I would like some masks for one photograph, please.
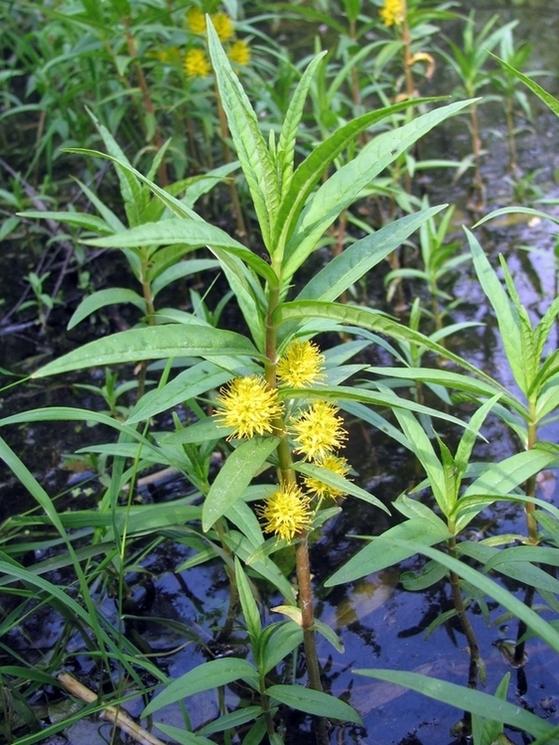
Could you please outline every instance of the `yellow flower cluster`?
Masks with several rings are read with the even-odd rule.
[[[251,438],[256,434],[273,433],[273,420],[281,415],[283,408],[278,399],[277,390],[270,388],[265,379],[261,376],[252,375],[233,379],[225,390],[217,396],[216,403],[224,409],[216,414],[221,426],[232,427],[234,431],[227,437]]]
[[[184,60],[184,69],[186,77],[197,77],[204,78],[209,76],[211,72],[211,68],[209,60],[206,54],[202,49],[196,48],[192,48],[187,51]]]
[[[184,69],[187,77],[207,77],[211,72],[210,64],[205,52],[201,48],[196,47],[187,51],[184,61]],[[221,43],[229,42],[234,38],[235,32],[234,24],[231,18],[224,12],[216,12],[211,15],[211,20]],[[244,40],[233,40],[226,52],[230,60],[238,65],[245,66],[250,62],[251,54],[250,46]],[[204,12],[197,6],[193,6],[186,14],[186,27],[193,33],[199,36],[206,35],[206,22]]]
[[[219,409],[216,415],[220,425],[232,429],[227,438],[251,438],[257,435],[273,434],[284,428],[292,439],[294,450],[306,460],[327,470],[337,477],[345,478],[350,469],[346,459],[337,455],[336,451],[343,447],[347,436],[338,407],[325,400],[317,399],[282,426],[284,408],[276,388],[271,388],[263,376],[251,375],[232,379],[215,399]],[[315,477],[305,476],[302,481],[307,494],[297,484],[284,482],[266,499],[259,512],[264,521],[264,530],[286,540],[292,540],[309,529],[317,505],[313,506],[314,499],[319,503],[326,498],[336,499],[344,494],[341,489],[326,483]],[[277,376],[281,386],[292,388],[304,388],[324,379],[324,358],[317,345],[309,341],[293,341],[277,365]]]
[[[323,370],[324,358],[316,344],[308,341],[300,341],[294,340],[288,347],[285,354],[279,361],[277,365],[277,375],[281,385],[296,388],[304,388],[324,378]]]
[[[298,534],[311,526],[313,512],[309,497],[305,496],[300,488],[295,484],[289,484],[284,487],[280,487],[267,498],[263,507],[259,509],[260,516],[266,521],[265,531],[270,533],[274,533],[280,538],[290,541]]]
[[[305,460],[318,461],[323,461],[327,455],[343,446],[344,441],[348,436],[342,425],[343,421],[341,417],[337,416],[339,409],[327,401],[317,400],[291,423],[291,431],[294,436],[294,441],[297,446],[295,452],[301,454]]]
[[[404,0],[385,0],[383,8],[379,9],[379,14],[384,25],[387,27],[394,25],[401,25],[405,19],[405,4]]]

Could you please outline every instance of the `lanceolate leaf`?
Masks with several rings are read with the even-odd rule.
[[[548,722],[517,705],[504,701],[497,697],[443,680],[432,678],[418,673],[380,669],[356,669],[354,673],[400,685],[455,707],[462,711],[465,710],[493,720],[497,719],[503,722],[525,731],[536,737],[557,733],[558,728]]]
[[[342,567],[338,570],[324,583],[327,587],[347,583],[400,562],[417,553],[417,543],[431,545],[450,539],[452,535],[445,524],[434,513],[428,517],[419,516],[410,519],[390,529],[380,536],[374,538],[359,551]]]
[[[286,246],[283,278],[288,280],[314,249],[318,240],[343,210],[349,206],[358,196],[362,189],[366,186],[404,151],[436,125],[470,105],[471,101],[462,101],[445,106],[418,117],[400,128],[380,135],[361,151],[358,156],[331,176],[308,201]],[[294,177],[293,186],[297,183]]]
[[[317,716],[360,724],[361,720],[360,715],[353,708],[343,701],[328,694],[298,685],[273,685],[266,689],[267,694],[282,703],[292,708]]]
[[[281,192],[283,197],[289,188],[293,174],[295,149],[297,133],[309,88],[316,70],[326,52],[322,52],[313,59],[306,69],[292,97],[284,119],[277,147],[278,163],[281,174]]]
[[[340,323],[358,326],[378,333],[382,333],[392,338],[418,344],[442,357],[450,360],[492,385],[496,385],[492,378],[485,374],[472,364],[438,344],[422,334],[379,312],[368,308],[339,303],[309,300],[296,300],[291,302],[282,303],[275,310],[273,319],[275,323],[282,325],[297,320],[301,326],[310,319],[319,318],[329,319],[334,323]],[[278,338],[282,343],[284,330],[280,328]]]
[[[116,234],[102,238],[83,241],[89,245],[104,247],[126,247],[185,244],[190,249],[205,246],[211,246],[223,249],[242,259],[256,272],[273,285],[277,283],[277,278],[271,267],[262,259],[219,228],[204,221],[172,218],[155,223],[144,224],[121,233]]]
[[[515,379],[518,385],[525,394],[527,388],[525,366],[526,360],[523,359],[523,349],[521,323],[518,315],[479,243],[473,234],[465,229],[468,239],[475,269],[480,283],[496,314],[501,338],[504,346],[507,358]]]
[[[227,459],[212,485],[204,503],[202,524],[204,531],[208,531],[219,517],[220,517],[240,498],[252,479],[278,444],[278,439],[274,437],[255,437],[241,443]]]
[[[502,59],[495,55],[490,53],[504,68],[514,75],[520,80],[534,93],[542,100],[555,115],[559,117],[559,100],[549,93],[533,80],[531,78],[515,69],[515,68]]]
[[[369,112],[354,119],[341,127],[323,142],[318,144],[311,153],[298,167],[294,175],[288,192],[284,193],[278,216],[278,243],[281,247],[288,241],[306,201],[328,167],[335,159],[343,151],[355,140],[358,135],[369,127],[387,117],[407,108],[419,101],[415,98],[414,102],[408,100],[382,109],[374,112]],[[434,101],[439,99],[421,99],[422,102]]]
[[[160,359],[189,356],[209,358],[218,355],[245,355],[259,357],[258,352],[248,339],[239,334],[206,326],[192,324],[187,326],[183,325],[172,325],[142,328],[121,332],[89,343],[48,364],[32,374],[31,378],[38,378],[93,366],[100,366],[145,360]]]
[[[406,542],[394,539],[393,543],[395,548],[399,546],[408,550],[413,548],[415,553],[421,553],[447,567],[465,580],[482,593],[496,600],[520,619],[554,650],[559,653],[559,632],[555,629],[545,620],[502,586],[460,560],[454,558],[441,551],[417,541]]]
[[[109,305],[115,304],[130,303],[134,305],[138,308],[145,314],[146,310],[146,303],[145,299],[132,290],[125,288],[120,288],[116,287],[97,291],[85,298],[79,305],[68,322],[68,329],[71,329],[87,317],[98,310]]]
[[[148,716],[164,707],[200,692],[226,685],[236,680],[248,680],[251,685],[258,685],[258,679],[257,672],[253,665],[246,660],[230,657],[217,659],[200,665],[179,678],[174,680],[168,685],[147,705],[142,713],[142,717]]]
[[[425,222],[443,209],[446,205],[442,205],[421,211],[398,220],[356,242],[330,261],[321,271],[310,280],[297,297],[298,300],[335,300],[348,288],[384,259],[387,255],[401,245],[405,239]]]
[[[256,115],[244,90],[240,84],[222,47],[211,22],[208,20],[207,26],[209,50],[223,107],[227,116],[230,131],[241,166],[251,193],[265,245],[272,254],[273,247],[271,237],[280,197],[278,180],[274,163],[260,130]]]

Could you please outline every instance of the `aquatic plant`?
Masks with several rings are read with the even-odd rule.
[[[471,621],[474,608],[490,619],[489,596],[521,622],[517,651],[529,634],[537,634],[553,650],[559,651],[556,627],[487,573],[497,573],[537,588],[549,608],[556,609],[557,579],[537,564],[557,566],[558,510],[535,497],[535,477],[557,463],[557,447],[538,441],[538,430],[556,410],[555,355],[543,355],[558,310],[555,303],[538,323],[532,324],[504,264],[506,291],[476,239],[469,233],[470,253],[458,258],[445,240],[451,212],[435,223],[443,209],[409,197],[406,216],[351,240],[345,250],[316,267],[317,252],[327,232],[421,136],[471,103],[458,102],[400,120],[408,101],[330,123],[309,151],[309,129],[302,123],[314,81],[329,80],[325,55],[285,72],[284,85],[298,78],[295,90],[275,100],[286,109],[280,125],[255,109],[234,70],[230,42],[228,18],[216,17],[218,29],[208,26],[207,36],[223,115],[252,200],[254,252],[194,209],[197,196],[229,172],[227,168],[162,187],[155,182],[165,145],[145,173],[128,159],[106,128],[97,127],[107,152],[74,147],[73,154],[115,165],[128,224],[88,186],[80,185],[100,216],[56,210],[50,217],[81,229],[83,245],[120,250],[142,290],[114,287],[95,293],[77,308],[71,326],[113,303],[130,303],[142,313],[137,328],[97,339],[34,372],[33,382],[94,366],[137,366],[124,385],[133,387],[144,372],[153,385],[130,406],[120,408],[116,372],[108,371],[103,385],[87,388],[103,395],[113,415],[77,408],[45,407],[2,418],[1,427],[66,421],[107,426],[114,436],[82,450],[104,462],[97,508],[62,511],[3,440],[0,454],[43,511],[12,517],[2,526],[1,585],[15,603],[1,620],[0,631],[11,639],[42,606],[54,608],[64,624],[60,639],[38,665],[4,646],[12,664],[1,667],[4,695],[0,723],[9,739],[12,721],[21,745],[37,742],[98,710],[122,727],[131,727],[118,708],[141,692],[144,718],[158,717],[157,729],[181,743],[209,743],[214,735],[248,743],[287,741],[290,709],[314,716],[318,742],[328,743],[327,720],[360,724],[351,689],[345,700],[323,690],[325,671],[316,651],[317,633],[339,653],[344,650],[334,629],[316,617],[315,580],[309,545],[341,514],[343,498],[355,498],[378,514],[387,507],[362,484],[344,454],[353,441],[354,417],[388,435],[414,455],[425,473],[393,503],[403,520],[379,536],[364,535],[365,547],[325,582],[330,588],[422,553],[429,562],[401,579],[408,589],[447,584],[455,606],[431,623],[430,633],[457,617],[468,641],[471,667],[461,686],[409,671],[359,669],[356,673],[414,688],[462,710],[476,745],[498,740],[505,722],[545,742],[556,738],[558,727],[507,701],[508,675],[488,694],[473,689],[485,666]],[[432,305],[437,330],[430,335],[420,333],[421,307],[414,301],[409,328],[375,309],[335,301],[369,272],[382,275],[384,259],[419,229],[425,279],[433,296],[447,270],[472,256],[479,283],[491,300],[520,396],[442,345],[445,335],[469,324],[442,325],[444,311]],[[157,665],[138,630],[139,614],[132,590],[135,574],[151,585],[146,559],[165,541],[189,551],[172,566],[178,573],[215,560],[230,583],[229,607],[210,619],[211,640],[184,619],[157,618],[157,622],[203,649],[190,671],[171,681]],[[154,305],[159,290],[194,271],[218,267],[231,288],[211,311],[210,290],[191,289],[192,313]],[[525,450],[492,463],[480,463],[472,456],[485,419],[497,415],[517,434]],[[497,501],[528,506],[528,534],[472,536],[473,520]],[[89,703],[77,713],[44,727],[28,702],[39,688],[61,686]],[[154,465],[181,473],[189,491],[163,504],[137,503],[136,484]],[[193,724],[191,696],[215,689],[217,703],[210,721]],[[85,691],[65,672],[55,679],[54,670],[86,660],[99,692]],[[375,344],[401,362],[402,368],[374,367],[353,357]],[[219,328],[221,309],[231,295],[240,309],[235,332]],[[454,425],[461,433],[457,446],[447,445],[442,423]],[[45,530],[53,552],[27,565],[29,552],[45,548]],[[182,727],[168,724],[165,707],[176,706],[184,720]],[[428,353],[456,367],[421,367]],[[360,3],[345,2],[356,35]],[[457,392],[469,403],[471,415],[451,408]],[[214,258],[181,258],[205,246]],[[190,16],[191,33],[203,34],[198,13]],[[270,609],[266,587],[284,599]],[[246,634],[246,646],[234,642],[241,623]],[[286,620],[267,624],[268,611],[282,614]],[[414,390],[416,396],[397,395],[399,384]],[[221,693],[227,686],[239,693],[240,702]],[[59,569],[69,572],[63,585],[55,581]]]

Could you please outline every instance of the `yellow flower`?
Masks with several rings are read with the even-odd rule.
[[[234,31],[233,23],[230,17],[224,12],[219,12],[212,15],[211,18],[215,29],[220,41],[223,42],[227,41],[232,38]]]
[[[216,402],[224,409],[216,414],[220,421],[220,426],[233,427],[234,431],[227,437],[252,438],[256,433],[262,435],[266,432],[273,433],[272,421],[282,413],[282,404],[278,401],[276,389],[271,389],[265,379],[261,376],[252,375],[233,379],[217,396]]]
[[[208,77],[211,72],[211,67],[208,59],[204,51],[198,48],[192,48],[186,52],[184,63],[184,70],[187,77]]]
[[[296,484],[290,484],[276,490],[271,496],[267,498],[264,506],[259,509],[260,516],[266,521],[265,532],[274,533],[281,538],[289,541],[310,526],[312,521],[312,511],[309,499]]]
[[[405,5],[404,0],[385,0],[383,8],[379,10],[379,14],[383,23],[387,28],[395,24],[398,25],[402,24],[405,18]]]
[[[314,494],[321,500],[327,498],[335,499],[345,495],[343,491],[327,484],[314,477],[306,476],[303,478],[306,489],[310,492]],[[345,458],[336,456],[329,453],[321,460],[316,463],[318,465],[337,475],[344,477],[350,471],[350,466]]]
[[[206,24],[205,17],[201,10],[196,6],[194,6],[186,13],[186,22],[187,26],[193,33],[201,35],[206,34]]]
[[[305,459],[322,460],[334,450],[342,447],[347,434],[342,425],[342,418],[336,415],[340,409],[325,401],[317,400],[307,410],[291,423],[291,430],[295,436],[294,441],[297,446],[295,452],[302,454]]]
[[[295,388],[303,388],[316,382],[324,377],[322,370],[324,362],[324,358],[317,345],[309,341],[302,341],[294,340],[288,347],[284,356],[277,364],[277,375],[283,385]]]
[[[228,58],[232,61],[242,66],[245,66],[249,64],[251,57],[251,51],[249,46],[244,40],[237,40],[232,44],[227,53]]]

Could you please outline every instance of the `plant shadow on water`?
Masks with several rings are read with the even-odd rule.
[[[464,685],[468,677],[467,641],[455,616],[424,637],[430,624],[454,607],[447,580],[443,580],[422,591],[407,591],[401,583],[402,572],[418,573],[427,561],[413,556],[400,564],[329,589],[321,583],[347,562],[360,544],[359,535],[380,535],[397,520],[361,502],[347,500],[342,512],[328,523],[321,537],[311,547],[311,564],[316,585],[316,617],[336,630],[346,650],[342,656],[319,636],[318,653],[325,690],[348,702],[362,714],[363,725],[336,726],[330,734],[331,743],[366,743],[370,745],[448,745],[465,739],[451,734],[462,713],[391,683],[376,681],[354,675],[353,668],[385,668],[409,670]],[[208,660],[248,656],[245,633],[236,622],[227,640],[219,637],[228,617],[229,577],[220,561],[177,571],[195,552],[171,531],[144,556],[140,540],[130,571],[126,576],[125,635],[150,655],[172,680]],[[544,719],[556,721],[559,710],[559,660],[550,657],[549,648],[536,638],[528,640],[526,665],[512,668],[506,654],[506,643],[516,636],[516,620],[505,615],[494,619],[498,603],[488,603],[492,625],[483,618],[483,609],[474,602],[469,610],[487,670],[486,689],[493,693],[506,672],[512,670],[513,700]],[[59,468],[62,453],[73,452],[97,439],[94,429],[77,428],[65,422],[65,433],[42,422],[13,433],[23,459],[50,493],[70,492],[60,499],[71,510],[95,505],[98,475],[91,472],[91,483],[69,478]],[[528,244],[552,254],[555,233],[548,224],[516,224],[484,225],[483,245],[494,255],[504,251],[526,307],[535,317],[546,304],[542,297],[555,292],[547,257],[525,253],[521,245]],[[361,423],[348,422],[351,462],[361,484],[387,505],[418,481],[414,457],[404,448]],[[507,368],[485,297],[474,280],[471,267],[462,268],[452,291],[465,300],[453,314],[453,321],[482,321],[487,326],[463,331],[459,340],[447,344],[481,369],[489,371],[507,387],[514,388],[514,381],[501,379]],[[20,658],[39,667],[57,646],[66,619],[45,606],[28,616],[4,641],[0,665],[13,665]],[[521,506],[503,502],[482,511],[467,527],[471,537],[523,532],[524,514]],[[475,445],[478,460],[500,459],[514,452],[513,438],[496,417],[488,419],[484,431],[488,442]],[[169,484],[138,487],[138,501],[144,504],[164,504],[189,494],[190,484],[173,477]],[[81,719],[65,731],[65,743],[95,745],[110,738],[110,725]],[[95,666],[76,632],[66,640],[65,652],[73,659],[72,673],[95,686]],[[220,716],[219,700],[214,691],[196,694],[188,705],[193,729]],[[530,168],[546,167],[541,184],[549,184],[553,165],[539,139],[534,135],[526,152],[519,148],[519,162],[526,156]],[[307,717],[294,712],[287,716],[286,745],[316,742]],[[66,383],[37,393],[42,405],[76,405],[76,396]],[[22,489],[10,474],[2,484],[3,509],[10,514],[21,510]],[[559,497],[554,471],[544,471],[538,486],[540,498],[556,503]],[[104,614],[118,624],[118,613],[110,581],[98,600]],[[223,693],[228,703],[251,703],[250,690],[236,684]],[[484,167],[486,182],[504,179],[505,157]],[[283,599],[256,581],[264,608],[280,605]],[[42,551],[34,547],[24,559],[31,565],[38,559],[58,556],[57,546]],[[65,586],[74,580],[63,568],[49,574],[50,581]],[[17,387],[5,404],[5,415],[22,408]],[[284,676],[304,681],[304,667],[296,660]],[[183,722],[178,706],[166,714],[165,723],[178,726]],[[47,688],[51,721],[56,717],[57,692]],[[146,703],[136,698],[126,705],[132,715],[139,715]],[[508,577],[500,579],[511,592],[520,593],[521,584]],[[435,176],[428,186],[432,203],[440,202]],[[382,364],[367,349],[362,356],[368,366]],[[447,201],[449,188],[456,190],[456,203],[464,199],[460,184],[442,190]],[[100,408],[94,396],[78,402],[83,408]],[[552,424],[544,438],[557,443],[557,426]],[[381,285],[369,288],[369,298],[384,295]],[[163,418],[157,425],[163,431],[172,429],[171,419]],[[91,384],[102,385],[104,373],[90,376]],[[2,609],[4,617],[10,612],[12,599],[8,595]],[[293,571],[294,559],[286,552],[285,562]],[[155,685],[157,681],[146,673],[145,684]],[[559,137],[555,138],[553,152],[559,152]],[[266,613],[265,622],[274,621],[274,614]],[[406,291],[412,294],[417,290],[411,284]],[[451,442],[458,434],[448,431]],[[557,133],[556,120],[549,120]]]

